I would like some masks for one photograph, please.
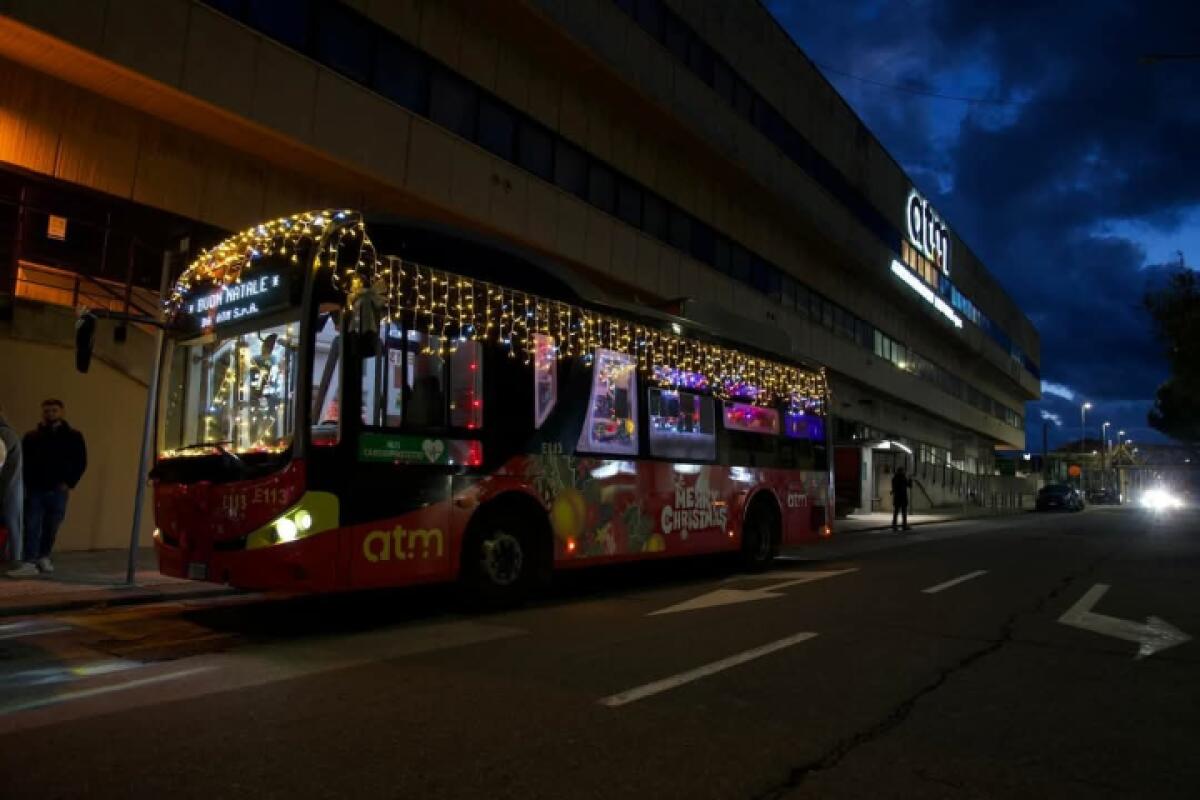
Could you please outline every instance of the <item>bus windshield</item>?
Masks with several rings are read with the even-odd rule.
[[[160,458],[211,453],[213,445],[234,453],[278,453],[290,448],[295,433],[297,378],[302,362],[299,344],[299,310],[295,314],[248,331],[226,334],[220,330],[195,338],[175,342],[166,365],[163,429],[158,448]]]

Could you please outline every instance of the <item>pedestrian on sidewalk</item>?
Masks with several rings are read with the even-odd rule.
[[[82,434],[71,427],[63,417],[64,403],[52,398],[42,402],[42,421],[36,429],[26,434],[22,442],[26,499],[23,564],[7,574],[13,577],[27,577],[54,572],[50,557],[58,530],[65,515],[69,493],[77,484],[86,469],[86,447]]]
[[[0,404],[0,522],[7,530],[7,540],[3,548],[0,548],[0,560],[20,562],[22,553],[24,488],[21,439],[14,428],[8,423],[4,413],[4,408]]]
[[[894,474],[892,481],[893,511],[892,530],[897,530],[898,517],[902,517],[903,530],[911,530],[908,522],[909,490],[912,485],[912,481],[906,474],[905,467],[899,467]]]

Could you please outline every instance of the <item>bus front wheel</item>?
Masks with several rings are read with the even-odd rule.
[[[780,538],[778,514],[766,500],[760,499],[753,502],[743,522],[741,557],[743,568],[749,571],[760,571],[766,569],[778,553]]]
[[[521,518],[510,510],[505,509],[486,513],[471,529],[464,552],[463,575],[470,600],[476,604],[491,607],[506,607],[519,604],[526,599],[534,585],[539,571],[539,554],[535,547],[534,537],[529,532],[530,520]]]

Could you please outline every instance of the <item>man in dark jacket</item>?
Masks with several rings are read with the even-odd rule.
[[[82,434],[70,427],[63,417],[64,405],[59,399],[46,399],[42,405],[43,418],[37,429],[26,434],[22,443],[26,497],[23,565],[8,574],[15,578],[53,572],[53,565],[49,558],[58,529],[65,515],[69,492],[75,487],[86,469],[86,448]]]
[[[892,480],[893,512],[892,529],[897,530],[897,518],[902,515],[903,525],[903,530],[911,530],[908,521],[909,491],[912,484],[911,479],[907,477],[904,467],[899,467],[896,471]]]

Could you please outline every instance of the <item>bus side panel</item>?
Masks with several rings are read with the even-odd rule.
[[[347,553],[349,564],[349,588],[370,588],[449,580],[456,575],[456,549],[453,545],[452,504],[448,499],[399,516],[369,522],[343,529],[340,533],[343,551]]]

